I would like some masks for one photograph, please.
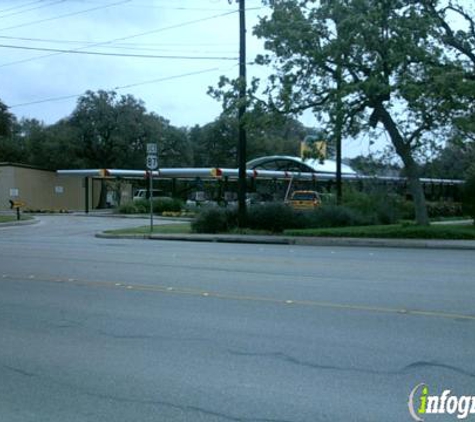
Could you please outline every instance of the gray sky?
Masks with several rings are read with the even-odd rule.
[[[210,122],[221,112],[221,106],[206,94],[208,86],[217,84],[220,74],[237,77],[238,37],[238,17],[236,2],[230,5],[227,0],[11,0],[0,0],[0,81],[0,97],[17,117],[33,117],[50,124],[70,114],[74,107],[77,98],[20,106],[23,104],[53,98],[81,94],[88,90],[125,88],[116,90],[122,94],[131,94],[145,101],[148,110],[160,114],[179,127]],[[123,55],[186,56],[194,59],[150,58],[91,55],[29,50],[31,48],[58,50],[71,50]],[[265,13],[258,0],[247,0],[248,9],[261,8],[247,12],[249,29],[256,23],[258,13]],[[260,43],[249,34],[247,58],[252,59],[259,50]],[[263,71],[250,65],[249,72],[252,77],[254,71]]]
[[[208,86],[216,86],[221,74],[234,79],[238,73],[239,20],[237,2],[233,0],[231,5],[227,0],[0,0],[0,98],[18,118],[35,118],[49,124],[69,115],[75,107],[77,97],[87,90],[115,90],[121,94],[130,94],[144,101],[148,111],[152,111],[166,118],[175,126],[203,125],[214,120],[221,113],[221,105],[206,94]],[[247,0],[248,61],[252,61],[257,54],[263,51],[262,42],[252,36],[252,27],[257,23],[259,15],[265,15],[268,11],[259,0]],[[365,139],[346,143],[343,155],[352,156],[368,152],[368,143]],[[258,66],[248,66],[248,78],[265,76],[265,69]],[[309,113],[300,120],[310,128],[318,123]],[[123,55],[174,56],[192,57],[187,59],[148,57],[127,57]],[[117,55],[95,55],[77,54],[85,51]],[[61,50],[74,50],[78,53],[61,53]]]

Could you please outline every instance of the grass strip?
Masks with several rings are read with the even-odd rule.
[[[0,223],[3,223],[14,222],[18,221],[16,215],[0,215]],[[21,221],[30,220],[33,218],[29,216],[27,216],[21,215]]]
[[[191,227],[190,223],[180,223],[177,224],[154,225],[153,234],[187,234],[191,233]],[[150,234],[150,226],[141,226],[139,227],[122,229],[105,231],[105,233],[115,235],[123,235],[146,234]]]

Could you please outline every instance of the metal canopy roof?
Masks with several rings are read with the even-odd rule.
[[[222,178],[238,179],[238,169],[214,168],[164,168],[152,172],[154,178],[164,179],[181,178],[197,178],[218,180]],[[246,172],[248,178],[258,179],[303,180],[309,180],[326,181],[335,179],[335,173],[307,172],[277,171],[269,170],[252,170],[248,169]],[[101,178],[112,178],[116,177],[129,178],[146,178],[148,172],[144,170],[110,169],[80,169],[78,170],[58,170],[56,174],[64,176],[75,176]],[[342,179],[347,180],[358,181],[371,180],[387,182],[405,182],[407,178],[401,177],[367,176],[356,174],[343,174]],[[425,183],[453,185],[458,184],[463,184],[464,180],[450,179],[442,179],[420,178],[421,182]]]

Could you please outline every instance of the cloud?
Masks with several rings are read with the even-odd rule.
[[[217,11],[216,2],[203,2],[210,10],[196,10],[196,2],[186,1],[165,3],[161,2],[148,3],[137,1],[117,5],[118,1],[101,2],[76,0],[60,3],[50,1],[51,7],[43,7],[8,17],[1,17],[12,13],[17,2],[7,1],[0,10],[0,37],[11,37],[24,39],[0,38],[0,44],[59,49],[74,49],[83,48],[92,51],[131,54],[222,56],[237,57],[238,43],[238,13],[206,19],[235,10],[236,6],[224,2]],[[219,113],[221,106],[213,107],[206,93],[208,86],[216,84],[221,73],[229,72],[229,77],[237,76],[237,68],[231,69],[233,62],[203,60],[149,59],[35,52],[3,48],[0,75],[2,81],[9,81],[0,85],[0,96],[5,103],[12,106],[50,98],[80,94],[87,90],[108,89],[195,72],[216,67],[222,70],[214,73],[191,76],[124,90],[119,93],[129,93],[145,101],[150,111],[154,111],[171,120],[173,124],[188,126],[213,120]],[[34,117],[51,124],[71,112],[76,102],[75,98],[67,100],[12,108],[17,116]],[[86,43],[102,43],[109,40],[117,41],[92,47]],[[113,7],[96,9],[107,4],[117,4]],[[23,60],[32,60],[14,64],[9,63]],[[72,15],[56,19],[52,18],[68,14]],[[97,8],[84,14],[79,12]],[[167,111],[173,112],[173,116],[167,115]],[[23,10],[16,5],[18,13]],[[2,10],[10,10],[2,15]],[[202,19],[202,23],[195,22]]]

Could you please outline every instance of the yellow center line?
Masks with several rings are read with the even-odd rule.
[[[44,278],[30,275],[25,277],[5,275],[1,275],[0,282],[3,280],[9,280],[33,282],[43,282],[63,284],[72,284],[82,286],[109,288],[136,291],[141,291],[182,295],[207,297],[225,300],[244,301],[281,304],[289,306],[298,306],[368,312],[429,317],[475,321],[475,315],[470,315],[426,310],[397,308],[376,306],[327,302],[308,300],[280,299],[261,296],[253,296],[223,293],[187,288],[158,285],[131,284],[123,282],[113,281],[105,281],[83,280],[68,278]]]

